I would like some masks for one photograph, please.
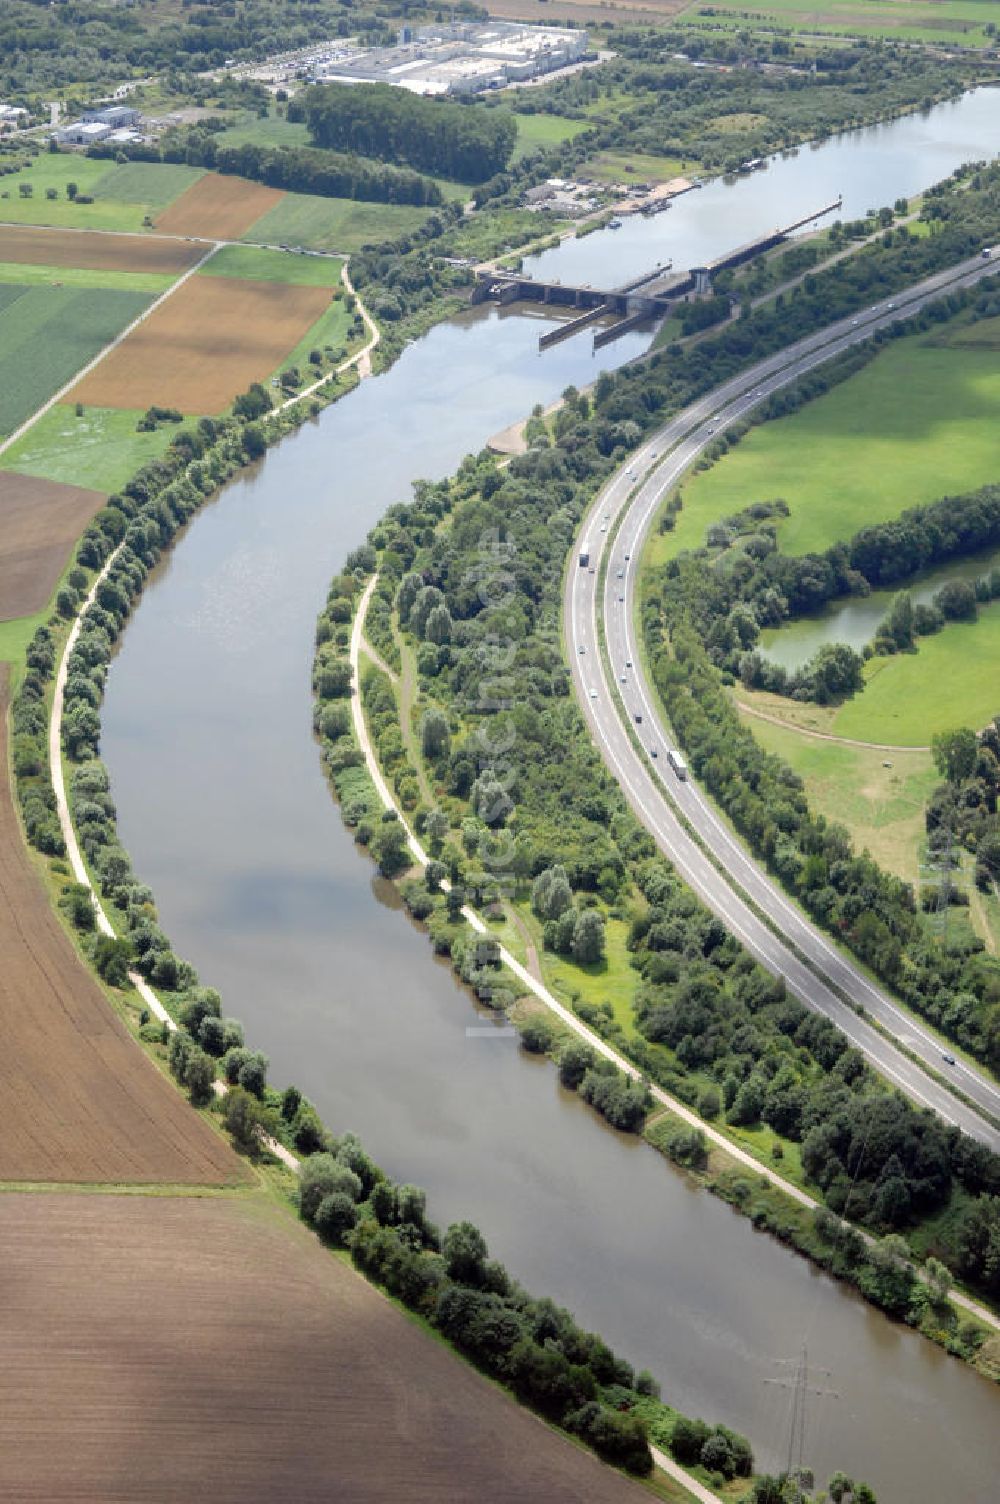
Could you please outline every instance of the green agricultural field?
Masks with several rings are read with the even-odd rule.
[[[985,0],[826,0],[817,6],[805,0],[756,0],[750,10],[738,4],[705,6],[697,0],[678,16],[687,24],[763,28],[774,25],[813,33],[826,31],[864,36],[886,36],[896,40],[911,39],[937,43],[960,42],[968,46],[986,46],[991,40],[985,29],[989,22],[997,23],[996,6]]]
[[[343,261],[334,257],[303,256],[294,253],[254,246],[228,245],[217,252],[203,268],[202,275],[285,283],[287,284],[335,287],[340,283]]]
[[[204,169],[182,165],[159,163],[129,162],[108,168],[105,162],[105,172],[88,191],[98,200],[137,205],[146,210],[163,210],[204,175]]]
[[[143,294],[114,290],[79,288],[26,287],[8,301],[0,303],[0,435],[9,434],[143,311],[151,299]]]
[[[280,203],[254,223],[240,239],[250,242],[298,245],[321,250],[353,252],[365,245],[409,233],[424,223],[431,210],[414,206],[371,203],[288,192]]]
[[[57,404],[41,417],[23,437],[0,457],[0,465],[4,469],[110,493],[120,489],[141,466],[159,457],[182,425],[167,423],[152,432],[136,432],[136,424],[141,414],[137,411],[87,407],[79,418],[72,404]]]
[[[832,724],[836,735],[908,745],[928,744],[934,733],[963,725],[982,727],[1000,711],[1000,602],[980,608],[978,622],[951,623],[934,636],[921,639],[916,652],[871,660],[867,666],[864,691],[842,706]]]
[[[17,284],[20,288],[48,286],[99,288],[134,292],[159,294],[167,289],[175,279],[173,275],[152,273],[78,269],[55,266],[50,267],[26,263],[0,263],[0,284]]]
[[[539,113],[527,115],[516,113],[517,137],[514,161],[539,147],[551,147],[573,139],[583,131],[590,128],[592,123],[585,120],[573,120],[550,114]]]
[[[866,369],[788,417],[754,428],[734,450],[707,471],[695,474],[683,488],[683,507],[674,532],[656,537],[652,557],[659,560],[702,545],[709,525],[753,502],[782,497],[792,513],[778,528],[781,551],[799,555],[846,539],[867,524],[890,519],[909,506],[930,502],[945,493],[971,490],[1000,476],[1000,366],[990,349],[942,347],[921,335],[889,345]]]
[[[744,721],[760,744],[786,761],[803,780],[812,809],[847,828],[857,851],[867,848],[881,865],[910,881],[918,880],[920,851],[924,833],[924,809],[928,795],[940,780],[927,751],[890,752],[863,748],[809,736],[791,726],[783,728],[744,713]],[[761,706],[772,714],[774,697],[752,695],[740,690],[738,700]]]

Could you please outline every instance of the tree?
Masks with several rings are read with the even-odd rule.
[[[202,1050],[196,1048],[189,1057],[186,1064],[184,1082],[188,1089],[192,1103],[197,1106],[204,1106],[211,1100],[214,1094],[215,1069],[212,1059]]]
[[[474,1286],[481,1284],[488,1255],[488,1247],[480,1231],[469,1220],[450,1225],[445,1234],[442,1248],[447,1272],[450,1278],[461,1284]]]
[[[403,824],[396,819],[381,823],[372,841],[371,846],[382,875],[388,877],[396,876],[410,865],[410,857],[407,834]]]
[[[949,1270],[942,1262],[933,1257],[929,1257],[925,1263],[924,1270],[926,1280],[936,1304],[941,1304],[946,1300],[952,1285],[952,1278]]]
[[[558,864],[543,871],[535,880],[532,886],[531,901],[533,910],[540,919],[549,920],[559,918],[572,902],[572,890],[564,868]]]
[[[443,604],[438,604],[433,607],[428,614],[424,631],[425,641],[437,645],[445,644],[450,642],[452,633],[452,618],[447,606]]]
[[[951,731],[936,733],[932,739],[932,753],[939,772],[949,783],[959,784],[972,776],[975,767],[978,750],[978,740],[975,732],[969,728],[959,728]]]
[[[312,1223],[322,1201],[328,1196],[338,1193],[346,1194],[353,1201],[357,1201],[361,1192],[361,1181],[346,1165],[339,1162],[332,1154],[325,1152],[312,1155],[304,1162],[300,1179],[299,1201],[300,1215],[307,1222]]]
[[[885,623],[885,632],[901,651],[912,647],[914,639],[914,616],[912,600],[908,592],[901,592],[895,596]]]
[[[430,709],[423,715],[420,725],[421,746],[424,757],[432,762],[447,757],[450,752],[450,730],[447,718],[442,712],[436,709]]]
[[[605,943],[605,929],[603,917],[597,909],[585,909],[580,913],[575,922],[572,940],[572,952],[574,959],[583,964],[594,964],[604,957]]]
[[[313,1219],[313,1225],[323,1241],[339,1246],[343,1244],[346,1234],[353,1229],[357,1221],[357,1211],[351,1196],[341,1191],[335,1191],[325,1196],[317,1206]]]
[[[132,947],[128,940],[101,934],[96,937],[94,949],[94,964],[99,975],[111,986],[122,988],[127,983],[127,974],[133,958]]]
[[[231,1135],[236,1148],[246,1154],[256,1153],[260,1146],[260,1136],[266,1127],[266,1117],[263,1107],[255,1097],[238,1086],[230,1088],[222,1100],[222,1117],[224,1125]]]

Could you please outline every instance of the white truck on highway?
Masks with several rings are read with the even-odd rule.
[[[589,544],[585,542],[581,544],[579,558],[580,567],[585,567],[589,566],[590,556]]]
[[[679,780],[687,780],[687,764],[681,753],[676,749],[670,749],[668,753],[668,761]]]

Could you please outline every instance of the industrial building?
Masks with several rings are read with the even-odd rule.
[[[400,29],[397,46],[348,53],[342,44],[326,57],[320,54],[310,61],[308,75],[310,82],[381,83],[402,87],[419,94],[457,96],[477,93],[549,74],[582,61],[587,54],[588,37],[585,31],[496,22]]]
[[[122,105],[108,105],[84,110],[81,119],[67,124],[55,132],[55,139],[59,144],[86,146],[105,140],[123,144],[143,139],[137,128],[141,122],[141,114],[136,108]]]

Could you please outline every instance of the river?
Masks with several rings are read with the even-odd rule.
[[[673,1171],[647,1147],[612,1132],[502,1030],[488,1027],[354,844],[329,796],[310,731],[310,663],[315,618],[333,572],[413,478],[444,476],[495,432],[597,372],[586,334],[537,355],[538,317],[483,307],[433,329],[394,365],[283,441],[194,520],[150,582],[109,676],[102,751],[111,771],[122,837],[143,879],[153,885],[165,929],[270,1058],[273,1082],[300,1084],[335,1130],[355,1129],[387,1171],[426,1186],[436,1219],[472,1218],[519,1280],[567,1305],[638,1366],[651,1368],[680,1409],[722,1419],[750,1435],[765,1465],[784,1459],[792,1404],[787,1378],[805,1340],[827,1395],[810,1397],[806,1452],[822,1476],[839,1464],[871,1480],[883,1504],[974,1503],[994,1496],[1000,1395],[981,1378],[907,1330],[898,1328]],[[844,188],[841,152],[853,141],[885,152],[885,173],[865,191],[879,204],[947,171],[972,150],[985,153],[978,95],[924,118],[937,140],[925,163],[901,173],[897,131],[910,141],[911,120],[778,161],[751,180],[687,195],[667,215],[635,227],[645,235],[690,226],[679,264],[708,248],[716,254],[756,233],[758,186],[787,220],[802,211],[802,159],[810,161],[807,208]],[[604,232],[565,247],[567,270],[580,246],[618,281],[629,231]],[[632,335],[604,352],[602,364],[616,364],[642,348],[649,336]],[[711,234],[702,216],[716,194],[728,194],[732,210]]]

